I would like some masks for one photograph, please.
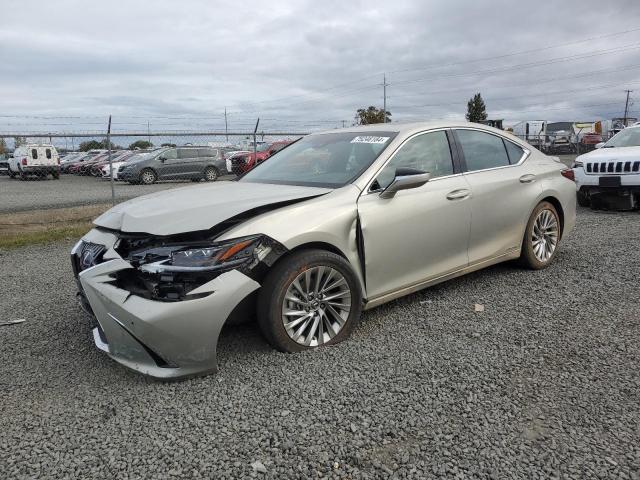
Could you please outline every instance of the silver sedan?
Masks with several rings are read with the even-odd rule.
[[[541,269],[551,264],[562,238],[574,227],[576,198],[573,171],[505,132],[474,123],[421,123],[401,125],[382,124],[311,134],[290,145],[236,181],[217,182],[161,192],[122,203],[95,220],[95,227],[72,250],[72,265],[78,281],[80,303],[96,320],[94,343],[116,361],[139,372],[159,378],[176,378],[216,371],[216,343],[224,324],[256,318],[265,338],[281,352],[298,352],[346,341],[362,311],[454,277],[504,261],[516,260],[529,269]]]

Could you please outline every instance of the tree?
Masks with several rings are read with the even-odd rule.
[[[91,140],[83,142],[79,145],[79,151],[87,151],[95,149],[108,149],[107,139],[100,141],[95,140]],[[111,142],[111,150],[121,150],[121,147]]]
[[[153,145],[150,141],[144,140],[139,140],[129,145],[129,150],[143,149],[147,149],[151,147],[153,147]]]
[[[161,147],[176,147],[176,144],[170,143],[163,143],[162,142]]]
[[[385,116],[383,109],[380,109],[374,106],[370,106],[366,109],[358,109],[356,115],[356,121],[358,125],[367,125],[371,124],[384,123]],[[391,113],[388,111],[386,111],[386,119],[387,123],[391,122]]]
[[[28,142],[27,141],[26,137],[21,136],[18,136],[14,137],[14,148],[24,145]]]
[[[6,143],[4,139],[5,138],[0,138],[0,155],[5,155],[6,153]]]
[[[470,122],[481,123],[487,119],[486,107],[480,93],[477,93],[474,97],[469,100],[467,106],[468,110],[466,115],[466,119]]]
[[[79,151],[84,151],[84,152],[95,149],[100,149],[104,148],[104,144],[102,141],[90,140],[89,141],[81,142],[79,146]]]

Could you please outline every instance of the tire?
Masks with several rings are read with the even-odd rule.
[[[27,178],[27,176],[21,169],[18,173],[19,177],[21,181],[25,181]]]
[[[205,181],[212,182],[217,180],[219,176],[219,172],[217,168],[215,167],[207,167],[204,172],[204,177]]]
[[[196,183],[201,181],[201,178],[191,178],[191,182],[192,182]]]
[[[16,177],[16,173],[14,173],[9,167],[8,174],[11,179],[14,179]]]
[[[577,202],[579,206],[584,207],[590,207],[591,203],[590,198],[586,192],[580,189],[577,193]]]
[[[52,176],[54,180],[59,180],[60,178],[60,172],[54,172],[53,171]]]
[[[140,173],[140,178],[139,182],[143,184],[148,185],[155,183],[157,180],[157,175],[154,170],[153,170],[149,168],[144,168]]]
[[[327,251],[314,249],[315,250],[301,250],[281,259],[268,274],[259,292],[257,306],[258,323],[264,336],[273,347],[283,352],[292,353],[309,350],[325,345],[332,345],[345,340],[349,337],[360,316],[362,308],[362,296],[358,280],[348,262],[340,256]],[[303,297],[295,287],[294,282],[306,292],[323,290],[314,288],[319,274],[321,284],[325,280],[325,287],[343,281],[339,285],[324,292],[325,299],[318,295],[312,300],[303,302],[294,302],[284,299],[294,297],[299,300]],[[286,316],[282,313],[285,306],[291,311],[307,312],[298,315]],[[284,324],[284,318],[293,318],[290,323],[298,322],[289,329],[290,334]],[[330,306],[326,296],[334,298],[330,305],[342,304],[343,308]],[[311,289],[306,289],[306,278],[310,278]],[[301,328],[301,334],[296,341],[294,337]]]
[[[545,201],[538,204],[532,213],[527,224],[522,244],[521,255],[519,260],[521,265],[527,268],[537,270],[545,268],[551,263],[555,255],[560,238],[561,225],[559,216],[554,206],[550,203]],[[539,247],[534,246],[534,240]]]

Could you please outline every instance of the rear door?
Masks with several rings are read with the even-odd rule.
[[[465,170],[464,176],[471,188],[471,226],[469,242],[469,261],[471,265],[516,251],[520,248],[525,225],[529,217],[531,207],[542,191],[542,187],[537,178],[537,171],[534,163],[525,161],[529,152],[518,145],[496,134],[471,128],[455,129],[456,141]]]
[[[211,165],[217,167],[219,174],[223,174],[226,167],[224,161],[216,162],[218,155],[219,150],[211,147],[207,147],[198,149],[198,161],[196,165],[197,169],[196,170],[198,174],[204,175],[204,171],[206,167]]]

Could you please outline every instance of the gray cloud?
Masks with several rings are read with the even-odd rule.
[[[351,121],[357,107],[382,104],[382,73],[387,72],[389,108],[395,121],[463,117],[467,99],[479,90],[486,99],[489,115],[513,121],[524,119],[570,120],[604,118],[622,115],[625,88],[640,90],[640,30],[614,36],[607,34],[640,28],[640,3],[630,0],[605,5],[600,1],[564,1],[535,6],[527,2],[458,0],[446,2],[320,1],[273,2],[137,1],[102,3],[62,0],[54,2],[8,0],[0,16],[0,115],[59,117],[83,117],[65,120],[0,117],[0,130],[50,130],[59,129],[95,130],[105,116],[113,113],[115,126],[122,129],[146,128],[147,119],[157,128],[221,128],[224,107],[228,107],[230,126],[247,130],[259,115],[265,128],[330,128]]]

